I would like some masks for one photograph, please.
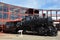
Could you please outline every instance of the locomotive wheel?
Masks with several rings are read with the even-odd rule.
[[[55,32],[53,32],[53,36],[56,36],[58,34]]]
[[[56,36],[57,34],[57,30],[54,30],[54,28],[51,32],[51,36]]]
[[[23,34],[27,33],[26,32],[27,27],[26,29],[24,26],[23,30]]]
[[[50,36],[56,36],[57,34],[57,29],[55,27],[51,27],[50,34]]]
[[[57,30],[56,30],[52,32],[52,35],[55,36],[57,35]]]
[[[39,27],[38,30],[38,34],[40,35],[44,35],[44,28],[43,27]]]
[[[23,30],[23,32],[21,33],[25,34],[27,32]]]
[[[51,36],[57,36],[57,33],[56,32],[52,32],[48,35]]]

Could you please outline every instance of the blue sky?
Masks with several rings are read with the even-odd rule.
[[[42,9],[60,9],[60,0],[0,0],[0,2],[2,2],[14,5],[25,7],[31,8]]]

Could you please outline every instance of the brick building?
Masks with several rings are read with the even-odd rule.
[[[23,18],[25,17],[26,14],[27,16],[26,12],[26,10],[27,12],[29,8],[19,7],[21,6],[16,6],[4,3],[0,2],[0,24],[1,24],[7,21],[12,20]],[[56,21],[58,19],[57,16],[60,16],[60,10],[46,10],[38,9],[34,9],[30,8],[33,10],[32,14],[36,14],[34,13],[39,12],[35,10],[39,10],[40,15],[39,13],[40,17],[42,13],[47,13],[47,15],[53,17],[51,16],[55,17]],[[54,14],[53,15],[53,13],[54,13]]]

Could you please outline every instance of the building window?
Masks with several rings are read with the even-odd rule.
[[[16,13],[19,13],[20,11],[20,9],[18,8],[16,8],[14,9]]]
[[[8,12],[8,6],[3,6],[3,10],[4,12]]]
[[[2,13],[0,11],[0,18],[2,18]]]
[[[19,18],[25,18],[25,16],[19,16]]]
[[[17,14],[19,13],[20,9],[18,8],[10,7],[10,12],[12,12],[13,14],[13,12]]]
[[[20,10],[19,8],[14,8],[14,14],[19,14]]]
[[[11,14],[10,19],[14,20],[18,18],[18,15]]]
[[[10,12],[14,12],[14,8],[10,8]]]
[[[8,14],[7,13],[3,13],[3,19],[7,19],[8,18]]]
[[[2,11],[2,6],[0,4],[0,11]]]
[[[20,11],[21,14],[25,14],[26,10],[26,9],[21,8]]]

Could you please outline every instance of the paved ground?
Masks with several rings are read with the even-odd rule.
[[[23,34],[25,35],[16,34],[12,34],[0,33],[0,40],[60,40],[60,32],[58,32],[58,36],[54,37],[48,36],[41,36],[35,35],[31,35]]]

